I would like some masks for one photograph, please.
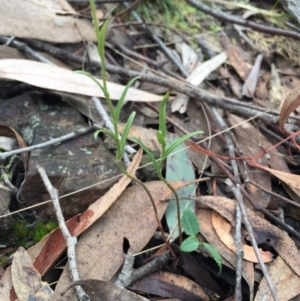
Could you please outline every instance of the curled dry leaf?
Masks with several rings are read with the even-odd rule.
[[[298,175],[290,173],[277,170],[269,168],[262,166],[259,167],[269,172],[276,177],[289,186],[290,188],[300,190],[300,175]]]
[[[221,241],[232,251],[236,254],[237,254],[236,247],[234,240],[234,239],[231,233],[232,227],[230,223],[219,214],[215,211],[213,211],[212,214],[212,223],[215,230]],[[258,263],[258,260],[254,251],[253,247],[244,244],[243,246],[243,250],[244,254],[243,259],[251,262]],[[260,249],[260,253],[262,258],[265,263],[272,261],[274,255],[270,252],[266,252]]]
[[[84,75],[59,67],[39,62],[27,60],[3,59],[5,60],[0,60],[0,78],[15,80],[23,82],[37,87],[64,92],[72,93],[90,96],[104,97],[102,90],[99,87],[93,80]],[[126,100],[131,101],[138,101],[142,102],[151,101],[161,101],[161,96],[139,90],[130,87],[126,96]],[[111,99],[115,100],[119,100],[125,88],[125,86],[117,84],[111,82],[107,82],[107,86]],[[97,81],[102,84],[101,80]]]
[[[284,232],[272,224],[256,215],[254,212],[249,209],[246,209],[251,225],[253,225],[253,229],[256,233],[265,234],[261,236],[266,240],[262,241],[259,236],[259,243],[265,243],[271,245],[283,259],[293,270],[299,277],[300,273],[300,259],[297,248],[293,240]],[[232,200],[225,197],[204,196],[202,197],[194,198],[199,202],[203,203],[216,211],[226,219],[234,226],[235,222],[235,214],[236,202]]]
[[[194,301],[199,300],[208,301],[209,299],[203,288],[201,287],[193,281],[187,278],[180,275],[176,275],[172,273],[162,272],[158,272],[149,275],[140,280],[137,281],[129,288],[139,291],[152,294],[151,293],[155,292],[155,294],[160,296],[165,297],[177,298],[181,300],[185,300]]]
[[[15,291],[20,301],[27,301],[33,299],[37,301],[51,301],[52,299],[53,291],[46,282],[42,282],[41,276],[38,272],[34,267],[32,263],[31,259],[26,250],[21,246],[14,255],[14,258],[12,264],[12,280]]]
[[[222,257],[222,263],[232,269],[236,268],[236,255],[223,244],[213,228],[211,215],[213,210],[206,210],[202,209],[197,211],[197,215],[199,222],[201,225],[201,233],[209,243],[213,245],[218,251]],[[242,275],[244,279],[245,279],[249,286],[250,296],[251,296],[250,300],[253,300],[254,292],[254,268],[252,263],[244,260],[242,267]]]
[[[114,300],[123,301],[146,301],[150,299],[145,298],[134,293],[113,283],[94,279],[87,279],[89,280],[84,280],[72,282],[66,289],[64,293],[71,288],[77,286],[75,285],[80,285],[90,297],[92,301],[104,300],[107,301],[116,301]]]
[[[300,289],[300,285],[299,287],[300,280],[299,276],[291,269],[281,257],[277,257],[268,270],[271,280],[275,287],[277,293],[278,299],[282,301],[286,301],[290,300],[295,297],[298,296],[295,300],[299,299]],[[273,300],[272,296],[265,278],[263,278],[260,284],[254,301],[269,300]]]
[[[298,87],[297,87],[290,92],[284,101],[282,105],[279,117],[279,124],[282,130],[286,132],[284,128],[284,124],[290,114],[297,109],[300,105],[300,88]]]

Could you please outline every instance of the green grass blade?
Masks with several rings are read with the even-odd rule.
[[[169,98],[169,93],[166,93],[161,102],[159,113],[159,130],[164,138],[165,140],[166,134],[166,104]]]
[[[139,77],[135,77],[127,84],[117,104],[115,111],[114,118],[113,122],[117,122],[119,119],[119,118],[124,101],[127,94],[128,90]]]
[[[164,158],[167,158],[174,149],[179,145],[187,140],[191,137],[195,135],[197,135],[204,132],[200,131],[195,131],[197,132],[190,133],[180,138],[170,145],[166,150],[164,156]]]
[[[94,133],[94,138],[96,139],[100,133],[105,133],[103,134],[110,136],[117,144],[118,138],[114,133],[109,130],[105,129],[100,129],[98,130]]]
[[[112,115],[113,118],[115,114],[115,110],[110,99],[110,95],[107,89],[98,82],[94,76],[93,76],[89,73],[85,71],[78,70],[73,72],[84,75],[88,77],[94,81],[102,91],[109,107],[110,111]]]
[[[128,119],[126,124],[125,125],[122,136],[120,142],[120,149],[118,149],[118,155],[117,160],[121,160],[123,155],[126,143],[126,142],[129,132],[130,129],[134,120],[136,113],[134,112],[132,112]]]
[[[107,29],[110,22],[110,21],[108,18],[103,24],[100,30],[98,37],[98,50],[101,61],[101,72],[104,88],[107,89],[106,78],[106,70],[105,51],[105,41]]]
[[[160,168],[158,163],[156,159],[150,149],[139,139],[135,137],[133,137],[133,138],[137,144],[139,144],[146,153],[150,159],[153,164],[155,169],[157,170],[155,171],[159,171],[159,167]]]
[[[157,139],[162,148],[162,154],[164,154],[166,146],[165,138],[162,133],[161,131],[157,131],[156,133]]]
[[[200,231],[200,227],[199,222],[194,212],[191,210],[187,208],[185,209],[184,209],[182,213],[181,220],[182,228],[185,233],[190,236],[196,236]]]

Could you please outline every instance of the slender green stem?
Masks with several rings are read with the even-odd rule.
[[[176,205],[177,217],[178,228],[179,234],[179,240],[181,246],[183,240],[182,235],[181,222],[180,215],[181,217],[180,208],[180,204],[177,192],[176,191],[172,185],[162,176],[161,171],[159,171],[158,174],[159,178],[164,182],[173,193],[175,198]]]
[[[176,255],[174,252],[171,247],[171,246],[164,233],[163,227],[159,218],[158,212],[153,198],[149,190],[145,184],[141,181],[131,174],[127,172],[127,171],[123,166],[121,161],[117,161],[118,165],[122,173],[129,177],[132,180],[139,184],[144,190],[148,196],[151,202],[153,208],[156,221],[162,235],[164,241],[167,247],[174,259],[178,257]],[[173,189],[169,188],[174,192],[174,187]]]

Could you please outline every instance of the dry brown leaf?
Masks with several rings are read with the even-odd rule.
[[[297,275],[300,275],[300,259],[297,248],[294,241],[288,236],[288,234],[258,216],[252,211],[246,208],[248,216],[250,222],[253,228],[253,230],[259,233],[264,233],[264,237],[267,239],[264,242],[272,246],[283,259],[293,270]],[[235,223],[235,214],[236,202],[232,200],[225,197],[204,196],[202,197],[194,198],[199,202],[203,203],[216,211],[229,221],[234,227]]]
[[[270,278],[274,286],[277,293],[278,299],[281,301],[287,301],[300,294],[300,279],[281,257],[278,257],[274,262],[268,269]],[[260,283],[260,284],[254,301],[270,301],[274,299],[271,294],[267,283],[264,277]]]
[[[242,58],[241,51],[242,53],[242,49],[236,46],[232,45],[228,38],[224,36],[223,36],[221,40],[223,46],[228,56],[228,59],[231,65],[243,80],[246,80],[251,70]]]
[[[92,301],[104,300],[107,301],[146,301],[150,299],[145,298],[130,291],[113,283],[99,280],[89,279],[88,280],[84,280],[72,282],[69,288],[73,287],[76,285],[80,285],[90,297]]]
[[[223,244],[220,240],[213,228],[211,218],[212,210],[206,210],[200,209],[202,210],[198,210],[197,215],[200,225],[201,230],[201,234],[206,238],[206,240],[216,248],[224,260],[230,264],[229,267],[233,270],[236,266],[236,255]],[[250,294],[250,300],[253,300],[254,292],[254,268],[252,263],[247,261],[243,260],[242,271],[242,275],[244,279],[245,279],[249,286]],[[223,259],[221,264],[224,264]],[[229,265],[225,263],[227,266]]]
[[[269,172],[276,177],[289,186],[293,189],[295,189],[300,190],[300,176],[298,175],[273,169],[262,166],[260,167]]]
[[[1,35],[8,36],[14,36],[20,38],[29,38],[47,41],[57,43],[75,43],[83,41],[91,41],[96,42],[96,37],[93,26],[87,22],[70,15],[72,14],[76,15],[76,13],[67,1],[63,0],[59,1],[51,0],[42,0],[34,1],[30,0],[14,1],[0,0],[0,21]]]
[[[13,286],[19,300],[22,301],[26,301],[30,300],[30,297],[37,301],[52,301],[53,291],[46,282],[42,282],[41,277],[37,270],[33,266],[31,259],[26,250],[22,246],[15,252],[11,270]]]
[[[222,216],[215,211],[213,211],[212,214],[212,224],[217,234],[222,242],[232,251],[236,254],[237,254],[236,246],[234,240],[234,239],[231,233],[232,227],[230,223],[225,220]],[[253,247],[244,244],[243,247],[243,259],[251,262],[258,263],[258,260],[254,251]],[[264,252],[264,251],[260,249],[260,254],[262,258],[265,263],[270,262],[271,262],[273,258],[273,254],[270,252]]]
[[[290,92],[284,101],[281,108],[279,118],[279,124],[282,130],[285,131],[284,126],[285,122],[290,114],[297,109],[300,105],[300,88],[298,87],[297,87]]]
[[[59,67],[39,62],[27,60],[3,59],[5,60],[0,60],[0,78],[20,81],[41,88],[65,92],[91,96],[104,97],[102,90],[99,87],[93,80],[82,74],[75,73],[69,70]],[[130,87],[126,96],[126,100],[143,102],[150,101],[161,101],[161,96],[146,92],[136,89]],[[111,82],[107,82],[107,87],[112,100],[119,100],[125,88],[125,86],[117,84]],[[101,80],[97,81],[102,84]]]
[[[139,291],[152,294],[154,291],[156,295],[164,297],[177,297],[182,300],[196,301],[199,300],[208,301],[209,299],[204,290],[197,284],[191,280],[183,276],[171,273],[165,272],[157,272],[149,275],[140,280],[137,281],[129,288]]]
[[[124,261],[123,245],[125,237],[130,245],[130,251],[136,253],[142,250],[149,241],[157,229],[157,224],[151,203],[147,195],[141,186],[135,185],[126,189],[119,198],[105,214],[89,229],[81,236],[76,246],[77,254],[77,262],[79,273],[83,279],[95,279],[109,281],[119,269]],[[161,202],[170,196],[171,192],[167,186],[160,181],[145,183],[154,199],[158,212],[159,218],[163,218],[168,202]],[[65,299],[59,299],[60,294],[70,282],[68,267],[65,267],[64,271],[56,287],[54,295],[54,300],[68,300],[73,297],[71,291]],[[185,185],[181,182],[172,182],[173,187],[177,189]]]

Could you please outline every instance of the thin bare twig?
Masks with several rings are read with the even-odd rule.
[[[55,65],[52,62],[33,50],[26,44],[25,43],[8,38],[9,37],[0,36],[0,42],[8,46],[10,45],[18,49],[23,52],[28,56],[38,61],[40,61],[51,65]]]
[[[59,227],[66,242],[67,246],[67,251],[70,274],[72,281],[76,281],[80,280],[79,275],[77,268],[76,257],[75,246],[77,242],[77,238],[71,235],[66,225],[60,205],[59,200],[58,194],[58,190],[53,187],[46,173],[44,168],[38,165],[37,169],[51,198],[55,211]],[[85,301],[90,301],[89,297],[84,291],[81,286],[76,286],[76,291],[80,300]]]
[[[200,103],[204,102],[211,106],[215,106],[234,113],[244,117],[251,117],[261,115],[257,118],[267,123],[278,124],[278,111],[266,110],[267,109],[251,104],[243,103],[231,98],[215,96],[199,88],[193,86],[185,82],[167,78],[160,75],[147,75],[120,67],[114,66],[110,64],[106,64],[106,71],[111,73],[133,78],[138,76],[140,81],[150,82],[151,83],[166,87],[177,92],[184,94],[197,99]],[[28,43],[34,47],[42,51],[45,51],[62,60],[68,60],[79,64],[90,63],[92,68],[100,68],[101,66],[99,62],[93,61],[88,62],[87,59],[51,45],[40,41],[30,40]],[[295,120],[300,120],[300,116],[290,116],[288,121]],[[289,126],[288,122],[285,126]]]
[[[254,22],[243,19],[230,15],[219,10],[217,11],[195,0],[186,0],[186,2],[195,8],[218,19],[228,22],[240,25],[251,28],[252,29],[259,32],[268,33],[274,35],[278,35],[292,38],[298,40],[300,40],[300,34],[296,32],[281,29],[258,24]]]
[[[168,261],[169,257],[169,252],[167,251],[161,255],[154,258],[154,259],[147,263],[143,266],[137,269],[133,269],[134,260],[134,256],[130,254],[126,254],[124,264],[122,270],[119,275],[117,281],[114,283],[116,284],[123,287],[127,287],[128,286],[134,282],[155,271],[159,269]]]
[[[68,134],[61,136],[57,138],[54,138],[48,141],[38,144],[33,145],[28,147],[18,149],[11,151],[0,153],[0,159],[5,159],[13,155],[16,155],[21,153],[33,151],[33,150],[45,147],[65,141],[73,138],[80,135],[85,134],[93,130],[97,130],[97,127],[93,126],[92,127],[84,128],[76,130]]]
[[[131,13],[132,15],[137,21],[142,23],[141,25],[145,30],[151,37],[155,42],[159,44],[160,47],[165,54],[169,59],[180,71],[185,77],[188,77],[188,73],[187,72],[179,60],[176,59],[176,58],[166,46],[159,37],[152,33],[152,32],[142,21],[142,20],[136,12],[137,11],[132,11]],[[129,4],[125,2],[124,1],[124,5],[129,8]]]
[[[243,252],[242,243],[241,229],[242,225],[242,219],[240,207],[239,208],[238,203],[243,201],[242,198],[241,192],[238,185],[234,185],[233,190],[236,199],[238,200],[236,206],[236,220],[235,239],[235,243],[237,252],[236,269],[236,280],[234,300],[237,301],[242,300],[242,292],[241,288],[242,272]],[[237,179],[238,184],[241,182],[239,176],[240,175],[236,161],[234,158],[235,156],[235,151],[233,143],[229,133],[224,133],[225,138],[227,147],[229,152],[229,156],[234,159],[231,159],[231,165],[233,172],[234,177]],[[216,108],[210,108],[213,114],[219,125],[223,130],[227,128],[226,124]]]

